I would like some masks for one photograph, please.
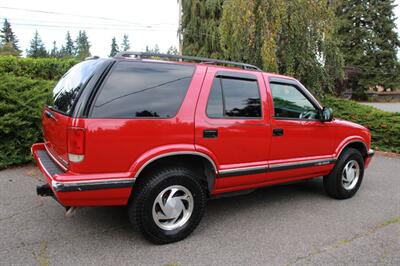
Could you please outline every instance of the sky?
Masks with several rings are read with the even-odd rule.
[[[111,39],[115,36],[119,45],[121,43],[123,34],[128,34],[131,44],[131,51],[144,51],[147,45],[151,48],[157,44],[163,53],[171,46],[178,48],[178,39],[177,35],[178,25],[178,7],[177,0],[135,0],[125,1],[117,0],[109,1],[77,0],[60,1],[56,0],[0,0],[0,20],[8,18],[18,38],[20,47],[25,51],[28,47],[36,28],[49,51],[55,40],[59,49],[65,42],[65,34],[69,30],[74,40],[79,30],[86,30],[91,44],[91,54],[106,57],[110,53]],[[400,0],[396,0],[395,16],[397,17],[397,31],[400,35]]]
[[[147,44],[151,48],[157,44],[162,52],[166,52],[170,46],[178,47],[177,31],[178,27],[178,7],[177,0],[135,0],[125,1],[117,0],[109,1],[75,0],[62,1],[54,0],[0,0],[0,22],[5,18],[9,20],[23,50],[27,49],[36,29],[37,29],[47,49],[50,50],[55,40],[58,47],[65,43],[65,36],[68,30],[74,40],[79,30],[86,30],[91,44],[91,54],[105,57],[110,53],[111,39],[115,36],[119,45],[122,41],[123,34],[128,34],[131,44],[131,50],[138,51],[144,51]],[[32,12],[36,10],[41,12]]]

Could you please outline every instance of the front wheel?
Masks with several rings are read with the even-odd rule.
[[[178,167],[174,168],[169,168],[156,171],[143,177],[147,181],[132,192],[135,194],[129,208],[129,217],[131,221],[142,233],[147,239],[156,244],[164,244],[174,242],[181,240],[190,234],[198,225],[203,215],[206,203],[206,192],[199,180],[196,173],[189,169]]]
[[[363,178],[364,170],[364,160],[361,154],[358,150],[351,148],[347,148],[340,156],[334,168],[330,174],[324,177],[323,182],[325,190],[329,196],[338,199],[346,199],[351,197],[355,195],[359,188],[361,184]]]

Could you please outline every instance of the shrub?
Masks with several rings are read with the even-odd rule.
[[[0,56],[0,73],[11,73],[16,76],[23,77],[29,77],[33,79],[55,80],[59,80],[62,75],[70,68],[75,64],[78,63],[78,59],[68,59],[46,58],[21,58],[10,56]]]
[[[55,84],[55,81],[42,80],[36,79],[31,79],[27,77],[20,77],[10,74],[0,73],[0,169],[4,168],[10,165],[24,163],[30,161],[32,158],[30,154],[30,148],[32,144],[41,140],[42,131],[41,130],[41,110],[46,103],[51,97],[51,91]]]
[[[332,97],[327,97],[322,101],[325,106],[333,108],[334,112],[334,116],[340,118],[352,121],[360,124],[366,127],[371,131],[372,137],[372,145],[374,149],[385,151],[400,153],[400,113],[391,113],[380,110],[370,106],[362,105],[354,101],[345,100]]]

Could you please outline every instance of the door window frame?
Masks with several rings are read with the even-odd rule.
[[[275,108],[274,99],[271,88],[270,84],[278,84],[287,86],[291,86],[298,90],[312,105],[317,111],[320,117],[322,111],[322,107],[319,103],[314,97],[303,85],[298,82],[294,80],[282,78],[270,77],[268,81],[269,88],[270,92],[272,105],[272,109],[273,115],[271,115],[272,118],[276,120],[281,120],[302,121],[322,121],[319,119],[311,119],[299,118],[277,117],[275,115]]]
[[[212,79],[211,86],[208,93],[207,98],[205,109],[205,115],[207,119],[220,120],[253,120],[257,121],[260,120],[264,120],[264,114],[263,101],[261,93],[259,81],[257,76],[249,73],[242,73],[226,71],[217,71]],[[258,117],[237,117],[225,116],[225,104],[224,91],[221,78],[240,80],[245,81],[255,81],[257,86],[257,90],[260,102],[260,107],[261,115]],[[216,79],[219,79],[222,97],[222,101],[223,115],[222,117],[210,117],[207,112],[209,102],[214,83]]]

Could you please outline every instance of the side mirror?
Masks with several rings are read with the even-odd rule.
[[[323,107],[321,114],[321,121],[326,122],[332,121],[333,119],[333,110],[331,108],[327,107]]]

